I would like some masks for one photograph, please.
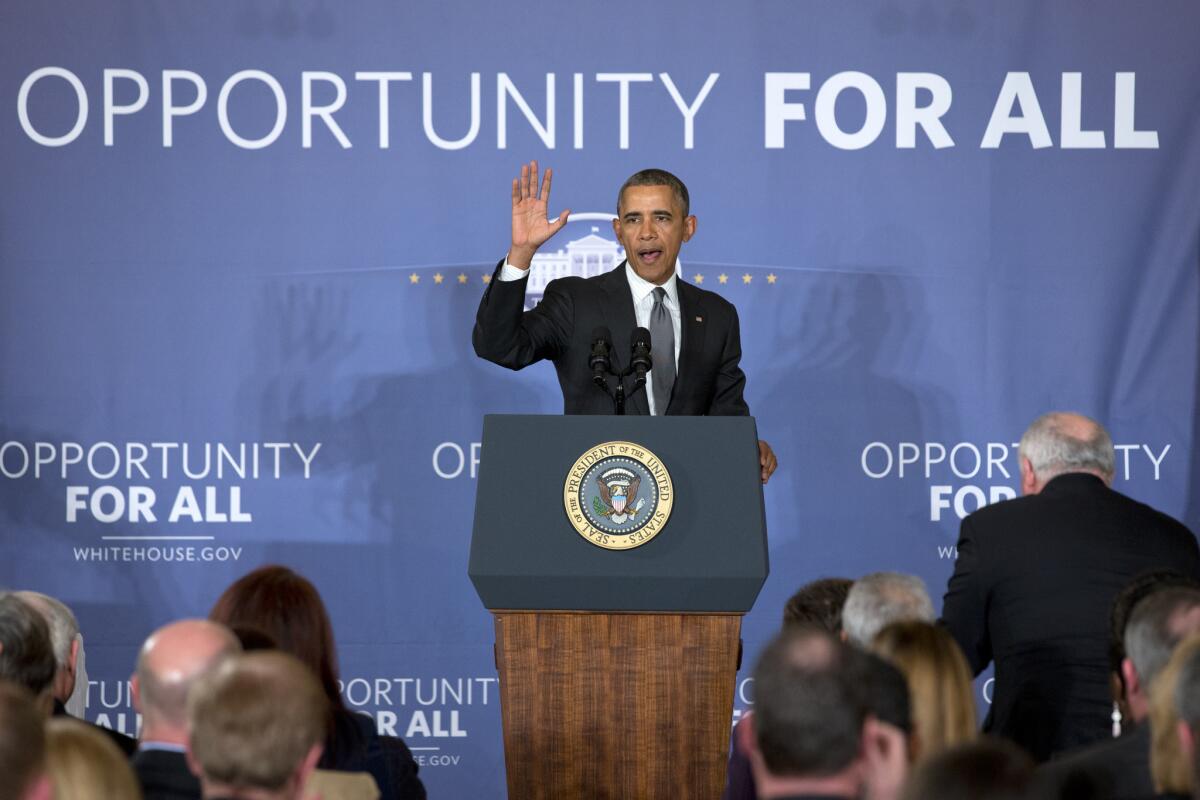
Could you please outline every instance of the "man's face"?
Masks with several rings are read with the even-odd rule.
[[[624,248],[629,262],[638,275],[649,282],[660,285],[666,282],[674,272],[676,260],[682,243],[689,240],[695,231],[696,220],[695,216],[684,216],[682,208],[671,187],[664,186],[632,186],[624,191],[619,204],[619,218],[613,221],[614,233]]]

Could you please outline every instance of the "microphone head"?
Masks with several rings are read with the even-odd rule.
[[[591,339],[593,342],[602,341],[610,345],[612,340],[611,332],[609,328],[605,326],[596,326],[592,332]]]
[[[643,327],[636,327],[631,334],[631,347],[635,349],[644,347],[648,351],[652,349],[651,336],[649,330]]]

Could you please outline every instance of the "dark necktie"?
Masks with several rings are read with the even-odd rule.
[[[674,330],[670,313],[663,302],[666,294],[662,287],[657,287],[653,290],[654,302],[650,315],[649,328],[652,344],[652,365],[651,378],[656,414],[665,416],[676,374]]]

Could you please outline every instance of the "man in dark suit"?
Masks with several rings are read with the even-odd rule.
[[[1171,567],[1191,576],[1200,575],[1200,554],[1195,537],[1180,523],[1111,489],[1116,456],[1108,433],[1097,422],[1077,414],[1051,413],[1036,420],[1022,437],[1019,451],[1022,497],[983,508],[963,519],[958,546],[958,559],[944,598],[943,622],[962,647],[976,675],[995,660],[994,700],[983,729],[1016,741],[1041,762],[1054,753],[1094,742],[1109,735],[1111,700],[1109,685],[1107,613],[1118,590],[1142,571]]]
[[[145,642],[140,652],[131,685],[134,704],[143,717],[139,748],[131,762],[142,787],[145,800],[201,800],[201,784],[189,768],[185,754],[188,743],[187,714],[188,695],[194,685],[230,656],[242,649],[233,634],[223,626],[206,620],[190,619],[172,623],[154,632]]]
[[[627,341],[635,327],[646,327],[652,335],[652,364],[643,391],[629,397],[628,411],[635,414],[712,415],[746,415],[738,317],[734,307],[718,295],[687,284],[677,275],[677,258],[681,245],[695,234],[696,225],[686,187],[674,176],[662,170],[644,170],[628,179],[618,195],[618,217],[613,223],[614,232],[625,250],[627,260],[610,272],[587,279],[572,277],[550,281],[538,306],[529,312],[522,310],[529,269],[537,249],[567,223],[569,210],[550,222],[547,213],[552,171],[547,169],[539,191],[537,162],[524,166],[512,187],[512,245],[506,259],[500,263],[480,303],[472,340],[478,356],[516,370],[543,359],[553,360],[564,396],[565,414],[611,414],[613,402],[594,384],[589,359],[594,333],[601,327],[609,329],[615,342]],[[758,442],[764,484],[778,465],[774,453],[766,442]],[[614,347],[611,357],[614,371],[622,368],[621,347]]]

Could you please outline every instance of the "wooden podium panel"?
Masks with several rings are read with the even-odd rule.
[[[740,613],[712,614],[494,611],[509,798],[524,800],[540,798],[718,798],[723,790],[729,747],[741,619]]]

